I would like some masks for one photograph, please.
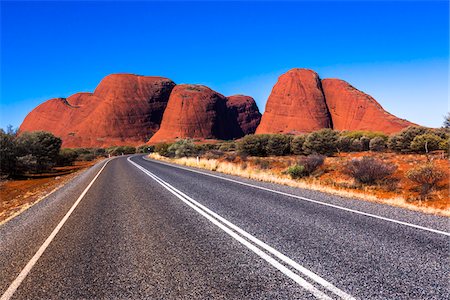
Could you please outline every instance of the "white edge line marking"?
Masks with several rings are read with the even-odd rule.
[[[77,206],[81,201],[88,191],[105,167],[111,160],[105,161],[105,163],[96,175],[89,184],[80,195],[76,201],[45,241],[34,255],[22,270],[16,278],[10,285],[3,295],[1,296],[0,300],[9,300],[37,262],[46,249],[60,230]]]
[[[144,157],[142,159],[152,162],[164,165],[189,171],[224,180],[255,188],[263,190],[268,191],[282,195],[314,203],[321,205],[327,206],[346,211],[390,222],[400,224],[406,226],[448,236],[450,236],[450,233],[443,231],[422,226],[406,222],[393,219],[372,214],[348,208],[316,200],[279,191],[255,185],[224,177],[195,170],[155,160],[151,160]]]
[[[239,242],[251,250],[270,264],[304,288],[309,291],[315,296],[320,299],[330,299],[328,296],[307,282],[305,280],[253,245],[222,224],[223,223],[275,256],[311,279],[320,284],[337,295],[344,299],[354,299],[353,297],[339,289],[316,274],[305,268],[255,237],[213,212],[193,199],[169,184],[158,177],[143,167],[132,161],[129,156],[128,160],[139,169],[168,190],[178,198],[188,205]]]

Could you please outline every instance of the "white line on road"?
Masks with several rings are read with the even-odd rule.
[[[167,163],[154,160],[150,160],[143,157],[143,159],[152,162],[196,173],[228,181],[258,189],[267,191],[294,198],[301,200],[335,208],[341,210],[347,211],[353,213],[362,215],[398,224],[431,232],[447,236],[450,236],[450,233],[443,231],[410,223],[376,215],[357,210],[352,209],[312,199],[271,189],[248,183],[243,182],[229,178],[224,177],[179,166]]]
[[[1,297],[0,300],[9,300],[13,295],[22,282],[26,277],[36,263],[57,234],[60,230],[69,217],[86,194],[105,167],[110,161],[108,159],[96,175],[85,189],[81,194],[73,205],[70,209],[55,228],[49,236],[19,274],[16,278]]]
[[[343,299],[354,299],[352,296],[339,289],[318,275],[300,265],[294,261],[265,243],[225,219],[207,208],[146,169],[133,161],[129,157],[127,160],[147,175],[164,187],[170,192],[222,230],[242,244],[304,288],[313,294],[317,299],[331,299],[331,298],[277,261],[271,257],[266,253],[254,245],[243,238],[244,237],[256,244],[287,264],[334,293]],[[232,231],[231,229],[235,230],[236,232]],[[237,232],[243,236],[238,235]]]

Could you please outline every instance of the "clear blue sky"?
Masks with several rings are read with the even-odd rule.
[[[386,1],[270,2],[90,2],[9,2],[1,1],[1,74],[0,128],[9,124],[19,126],[26,114],[41,102],[53,97],[66,97],[78,91],[92,91],[104,76],[111,73],[131,73],[169,77],[177,83],[199,83],[207,85],[225,95],[240,93],[253,96],[262,112],[268,96],[279,75],[295,66],[315,69],[323,78],[339,77],[374,97],[390,112],[419,124],[436,127],[442,124],[443,116],[448,111],[449,23],[449,5],[447,1],[406,1],[390,2]]]

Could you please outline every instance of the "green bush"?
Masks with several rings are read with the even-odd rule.
[[[17,162],[17,149],[15,141],[15,135],[6,133],[2,130],[0,130],[0,174],[8,176],[14,175],[16,170]]]
[[[386,150],[387,145],[386,144],[386,140],[381,137],[375,137],[370,140],[369,147],[371,151],[375,151],[380,152]]]
[[[113,146],[108,148],[107,147],[106,152],[109,154],[113,156],[117,156],[122,155],[132,154],[136,153],[136,148],[132,146]]]
[[[154,151],[160,155],[162,156],[169,157],[169,154],[168,149],[170,145],[171,144],[165,143],[159,143],[155,145],[155,147]]]
[[[410,149],[415,152],[422,153],[426,153],[440,149],[440,143],[443,142],[443,139],[436,135],[431,133],[420,135],[419,135],[414,138],[410,145]]]
[[[279,134],[274,134],[270,135],[267,143],[266,150],[267,155],[280,156],[286,155],[290,154],[291,141],[292,137],[287,135]]]
[[[91,153],[83,153],[78,155],[78,160],[81,161],[92,161],[98,157],[95,154]]]
[[[329,156],[334,154],[337,150],[337,142],[339,135],[337,132],[330,129],[321,129],[323,130],[316,131],[309,134],[308,135],[303,145],[303,149],[306,154],[320,154]]]
[[[346,136],[340,136],[337,141],[337,148],[339,152],[347,152],[351,151],[352,141],[352,140],[350,137]]]
[[[294,136],[291,141],[291,153],[295,154],[296,155],[303,155],[304,153],[303,149],[303,145],[306,139],[306,135],[296,135],[298,136]]]
[[[286,172],[290,175],[292,179],[296,179],[304,177],[308,175],[305,170],[304,166],[296,164],[296,165],[289,167]]]
[[[65,149],[61,149],[58,155],[57,161],[57,165],[62,166],[72,165],[77,159],[78,157],[78,155],[76,151],[72,149],[66,148]]]
[[[170,157],[178,157],[176,158],[185,157],[193,157],[198,155],[199,151],[195,144],[190,140],[188,139],[183,139],[185,140],[180,140],[174,143],[168,147],[168,153]]]
[[[25,132],[18,136],[16,140],[17,150],[17,158],[32,155],[36,162],[30,171],[35,172],[43,172],[48,170],[56,164],[61,147],[62,142],[61,139],[48,132],[40,131],[36,131],[32,132]]]
[[[360,139],[355,139],[353,140],[352,141],[350,147],[350,151],[354,152],[358,152],[363,151],[363,145]]]
[[[364,136],[359,139],[361,143],[361,147],[362,151],[369,151],[370,147],[370,138],[366,136]]]
[[[154,147],[155,149],[154,145],[143,145],[136,147],[136,153],[149,153],[154,152]]]
[[[389,139],[388,144],[389,149],[398,152],[412,152],[410,147],[412,142],[416,136],[423,135],[430,132],[430,130],[424,127],[412,126],[403,130],[397,134],[392,135]]]
[[[426,195],[432,190],[437,187],[438,183],[445,178],[445,173],[441,170],[436,167],[431,163],[427,163],[427,164],[414,168],[410,170],[406,173],[407,178],[415,183],[419,186],[422,196]]]
[[[361,139],[362,137],[366,137],[370,139],[372,139],[376,137],[380,137],[387,141],[388,137],[386,134],[385,134],[381,132],[367,131],[343,131],[342,133],[341,131],[341,136],[343,136],[347,137],[352,140],[357,139]]]
[[[353,159],[346,164],[344,169],[344,173],[354,178],[358,182],[362,184],[373,184],[380,180],[385,179],[394,173],[396,169],[395,165],[385,163],[378,159],[371,157],[364,157],[361,159]]]
[[[238,143],[238,150],[246,155],[255,156],[267,156],[267,147],[269,139],[269,135],[265,134],[260,134],[262,135],[247,135],[242,138]]]
[[[232,142],[223,142],[225,143],[221,143],[218,150],[225,152],[235,151],[237,148],[236,143]]]

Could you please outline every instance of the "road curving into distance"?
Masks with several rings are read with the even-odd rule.
[[[148,160],[141,155],[116,158],[99,163],[50,196],[0,227],[0,299],[119,299],[391,299],[449,299],[448,272],[448,219],[362,201],[352,200],[313,191],[297,189]]]

